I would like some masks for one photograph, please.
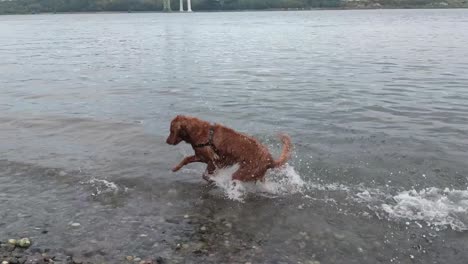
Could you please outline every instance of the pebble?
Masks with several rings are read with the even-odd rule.
[[[204,226],[203,226],[199,229],[202,231],[206,231],[208,229]]]
[[[23,238],[19,240],[16,245],[22,248],[29,248],[30,244],[31,246],[31,241],[27,238]]]
[[[306,243],[304,242],[299,242],[299,244],[298,244],[300,249],[304,249],[306,247]]]
[[[139,257],[135,258],[134,259],[135,262],[140,262],[141,260],[141,258],[137,258]]]
[[[126,259],[128,261],[132,261],[133,260],[133,256],[127,256]]]
[[[73,263],[76,264],[83,264],[84,262],[84,260],[78,257],[73,257]]]
[[[7,261],[2,261],[2,263],[0,264],[9,264],[9,262]]]
[[[164,262],[164,258],[163,258],[160,256],[159,255],[156,259],[157,264],[163,264]]]
[[[147,262],[143,260],[138,263],[140,264],[146,264]]]
[[[74,227],[79,227],[82,225],[80,223],[74,222],[76,223],[72,223],[71,226]]]
[[[336,233],[335,232],[334,237],[339,240],[343,240],[345,237],[345,235]]]
[[[183,244],[182,247],[184,249],[188,249],[189,247],[189,245],[187,244]]]
[[[2,245],[1,249],[7,252],[13,252],[15,250],[16,246],[12,244],[8,243],[4,245]]]
[[[14,239],[9,239],[8,242],[9,244],[16,245],[17,241]]]
[[[186,219],[189,218],[189,215],[185,214],[187,215],[184,215],[185,220]]]
[[[253,264],[250,262],[245,262],[245,264]]]

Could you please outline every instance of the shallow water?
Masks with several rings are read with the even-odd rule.
[[[168,262],[197,263],[305,263],[315,260],[325,263],[463,263],[467,260],[468,200],[467,136],[468,132],[468,30],[468,10],[377,10],[369,11],[268,12],[168,14],[105,14],[0,16],[0,148],[0,238],[26,236],[32,237],[35,246],[64,251],[96,261],[119,262],[127,255],[164,257]],[[191,165],[175,175],[168,170],[192,150],[186,146],[171,147],[164,144],[170,119],[178,113],[187,113],[215,122],[220,122],[259,138],[277,155],[281,150],[275,134],[285,132],[292,136],[295,148],[293,158],[286,169],[270,173],[265,184],[232,186],[226,171],[217,176],[217,187],[209,188],[201,178],[203,166]]]

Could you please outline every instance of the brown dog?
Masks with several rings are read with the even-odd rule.
[[[266,172],[269,169],[276,168],[284,165],[290,157],[291,143],[289,136],[285,135],[281,135],[283,146],[282,154],[278,160],[274,160],[268,149],[255,139],[226,127],[218,124],[212,125],[207,122],[194,117],[179,115],[172,120],[170,128],[170,134],[166,140],[167,144],[176,145],[183,141],[192,145],[195,155],[184,158],[172,171],[176,172],[184,166],[193,162],[202,162],[207,164],[207,168],[203,176],[205,180],[210,181],[207,174],[213,174],[216,169],[223,168],[237,164],[239,164],[239,168],[232,176],[232,180],[249,181],[263,180]]]

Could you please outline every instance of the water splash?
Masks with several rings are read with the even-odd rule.
[[[389,204],[385,203],[381,205],[382,210],[387,213],[390,218],[395,219],[406,219],[414,221],[423,221],[430,225],[438,227],[444,227],[449,226],[453,229],[459,231],[468,230],[468,190],[461,190],[441,189],[432,187],[418,191],[414,190],[400,192],[393,197],[395,203]]]
[[[301,192],[304,191],[305,183],[300,176],[291,165],[287,165],[283,168],[270,171],[267,174],[264,182],[244,182],[232,180],[232,174],[238,169],[239,165],[233,165],[235,166],[219,170],[211,178],[217,186],[223,190],[227,198],[238,201],[243,202],[245,198],[248,194],[255,194],[269,197],[273,197],[290,194]]]
[[[129,189],[126,187],[120,187],[116,184],[114,182],[103,179],[94,178],[94,177],[89,180],[80,182],[82,184],[86,185],[90,185],[93,189],[92,195],[95,196],[105,193],[116,193],[122,190],[125,192]]]
[[[441,189],[433,187],[418,191],[414,190],[396,190],[389,187],[375,188],[358,185],[346,185],[338,183],[327,183],[311,181],[304,181],[290,164],[281,169],[269,171],[266,176],[264,182],[241,182],[232,180],[232,174],[238,169],[237,165],[216,172],[211,178],[227,199],[243,202],[248,194],[253,194],[271,198],[299,193],[303,194],[303,198],[312,202],[323,201],[329,204],[342,204],[346,207],[351,203],[364,205],[364,208],[352,206],[356,215],[369,215],[368,210],[373,211],[377,217],[391,221],[413,221],[416,225],[421,226],[418,221],[423,222],[434,230],[440,230],[448,227],[458,231],[468,230],[468,190]],[[346,200],[346,204],[338,201],[343,201]],[[325,192],[326,196],[322,197]],[[317,191],[319,194],[317,199]]]

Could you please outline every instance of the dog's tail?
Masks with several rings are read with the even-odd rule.
[[[290,158],[291,154],[291,150],[292,146],[291,139],[288,135],[284,134],[279,134],[280,138],[283,144],[283,149],[281,154],[278,160],[272,162],[272,168],[277,168],[282,166],[286,164],[286,163]]]

